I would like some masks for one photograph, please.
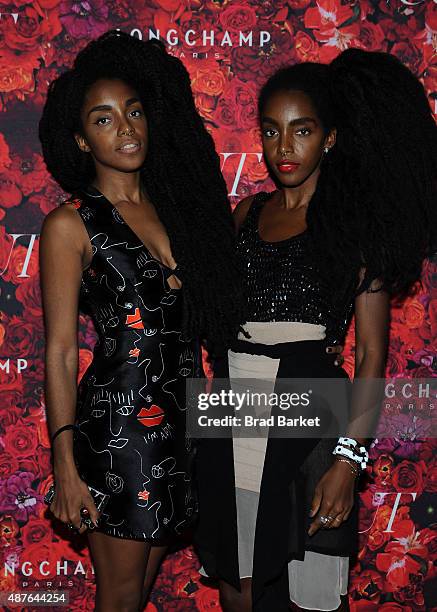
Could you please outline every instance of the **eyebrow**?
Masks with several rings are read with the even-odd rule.
[[[90,110],[87,115],[88,116],[92,113],[98,111],[109,111],[113,108],[109,105],[98,105],[90,109]],[[139,102],[139,100],[136,96],[132,98],[128,99],[125,104],[126,108],[138,102]]]
[[[318,125],[317,121],[314,118],[310,117],[300,117],[298,118],[290,121],[289,124],[293,126],[298,125],[305,123],[313,123],[314,125]],[[276,126],[277,122],[272,118],[267,116],[263,116],[265,117],[262,117],[262,122],[266,122],[268,123],[275,124]]]

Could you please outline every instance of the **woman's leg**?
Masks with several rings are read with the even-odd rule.
[[[142,604],[144,608],[148,600],[161,564],[168,550],[168,546],[152,546],[150,550],[143,587],[142,600]]]
[[[96,591],[95,612],[138,612],[141,608],[143,588],[151,545],[147,542],[112,537],[99,532],[88,533],[88,539],[93,563],[96,575]]]
[[[251,578],[240,578],[241,588],[241,593],[236,589],[224,581],[220,580],[219,584],[220,604],[224,612],[252,612],[251,582],[252,582]]]

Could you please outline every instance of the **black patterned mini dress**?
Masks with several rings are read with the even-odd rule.
[[[202,376],[200,346],[196,341],[184,339],[181,332],[182,312],[182,289],[170,289],[167,280],[175,271],[182,280],[183,274],[179,267],[173,271],[154,258],[110,202],[92,186],[72,200],[90,237],[93,255],[90,265],[83,273],[80,294],[80,309],[92,317],[98,337],[92,361],[81,381],[78,390],[74,454],[79,473],[86,483],[109,495],[109,500],[100,518],[99,530],[116,537],[165,542],[182,533],[194,520],[197,511],[192,472],[195,449],[186,434],[185,384],[187,377]]]

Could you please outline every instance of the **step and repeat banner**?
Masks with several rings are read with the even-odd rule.
[[[0,0],[0,497],[0,592],[4,594],[54,590],[69,592],[69,611],[93,609],[94,578],[85,540],[52,523],[42,499],[51,482],[51,460],[43,391],[43,330],[38,271],[38,243],[42,220],[65,196],[46,171],[36,131],[49,82],[70,65],[80,48],[109,29],[119,28],[145,40],[159,37],[173,54],[181,58],[190,73],[196,105],[215,141],[232,204],[249,194],[271,187],[262,159],[256,112],[257,92],[268,76],[281,66],[306,61],[328,62],[344,49],[354,47],[393,53],[423,81],[435,113],[437,90],[437,4],[430,0],[363,0],[265,0],[259,1],[205,0]],[[353,612],[437,610],[437,566],[436,515],[437,465],[435,440],[426,439],[419,414],[410,419],[407,393],[394,408],[398,417],[397,437],[377,440],[371,451],[374,466],[361,494],[359,554],[350,578],[350,605]],[[386,376],[396,378],[428,378],[436,376],[437,296],[437,262],[426,261],[416,295],[392,309],[390,348]],[[220,609],[217,590],[200,579],[196,554],[190,545],[166,558],[146,612]],[[80,375],[90,363],[95,336],[90,320],[80,317]],[[352,323],[347,339],[344,366],[350,375],[353,371],[354,331]],[[34,608],[9,597],[8,607]]]

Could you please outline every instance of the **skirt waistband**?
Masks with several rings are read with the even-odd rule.
[[[326,353],[326,347],[330,344],[324,339],[320,340],[303,340],[291,342],[287,342],[270,345],[249,342],[244,340],[235,340],[231,346],[231,350],[236,353],[245,353],[253,355],[263,355],[275,359],[298,354],[315,354]]]

